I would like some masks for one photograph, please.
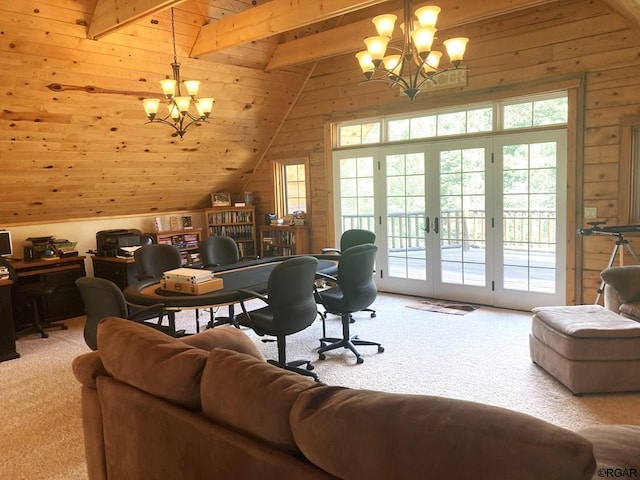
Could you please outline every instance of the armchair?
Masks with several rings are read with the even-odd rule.
[[[276,337],[278,349],[278,360],[267,360],[272,364],[287,370],[311,377],[318,381],[317,375],[311,371],[314,367],[309,360],[288,361],[286,357],[286,337],[303,330],[312,324],[318,315],[317,307],[314,297],[314,281],[318,262],[316,258],[308,256],[303,256],[286,260],[274,268],[269,277],[267,288],[267,297],[249,290],[239,290],[245,295],[261,300],[266,306],[250,311],[246,310],[245,301],[241,300],[242,313],[237,316],[238,323],[251,328],[260,336],[271,335]],[[300,367],[306,365],[305,369]]]
[[[609,267],[601,272],[601,278],[604,283],[604,306],[608,309],[634,320],[640,321],[640,265],[626,265],[628,266]]]
[[[351,350],[356,356],[358,365],[364,362],[355,345],[374,345],[378,347],[378,352],[383,353],[384,349],[380,343],[364,340],[350,336],[350,320],[351,314],[364,309],[373,303],[377,296],[377,289],[373,279],[375,257],[378,249],[374,244],[365,244],[352,247],[342,252],[338,266],[338,273],[336,277],[320,273],[316,276],[334,282],[336,286],[322,291],[316,290],[316,301],[324,307],[325,313],[321,313],[323,321],[323,337],[321,341],[321,347],[318,351],[320,361],[325,359],[325,352],[342,347]],[[341,316],[343,334],[342,338],[327,338],[325,332],[326,312]]]

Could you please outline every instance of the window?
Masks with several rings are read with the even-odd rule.
[[[547,94],[509,99],[501,102],[478,104],[452,109],[444,109],[427,113],[423,112],[414,116],[371,119],[357,123],[351,122],[337,124],[337,148],[347,148],[368,145],[423,139],[434,139],[447,136],[458,136],[508,130],[563,125],[568,123],[568,96],[566,92],[556,92]]]
[[[307,185],[307,162],[303,160],[290,160],[290,161],[275,162],[276,194],[276,199],[280,216],[291,215],[295,212],[308,212]]]

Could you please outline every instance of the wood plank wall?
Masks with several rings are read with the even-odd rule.
[[[263,154],[306,76],[291,72],[271,72],[187,58],[200,27],[206,20],[191,1],[180,5],[175,18],[178,62],[182,64],[182,79],[201,79],[200,95],[217,98],[210,122],[188,131],[183,142],[172,136],[170,127],[147,124],[140,100],[145,97],[161,97],[158,81],[171,75],[172,50],[169,11],[161,12],[96,41],[85,38],[96,0],[3,0],[0,4],[0,78],[2,105],[0,112],[0,175],[4,183],[0,193],[0,227],[23,223],[188,210],[209,207],[211,191],[240,192],[258,158]],[[46,86],[55,83],[64,86],[57,92]]]
[[[621,139],[626,128],[640,112],[640,35],[599,0],[564,0],[541,7],[440,32],[444,36],[464,35],[471,38],[466,59],[470,70],[467,88],[433,93],[413,104],[381,85],[360,85],[362,76],[352,55],[284,71],[270,73],[220,62],[187,59],[187,51],[204,19],[190,1],[176,11],[178,54],[184,75],[202,79],[201,93],[211,93],[217,100],[210,124],[191,130],[182,142],[170,136],[165,127],[145,124],[139,99],[159,92],[156,81],[169,75],[172,58],[168,11],[155,15],[95,42],[86,38],[86,29],[96,0],[3,0],[0,4],[0,76],[2,107],[0,111],[0,227],[18,224],[149,214],[205,208],[211,191],[253,191],[260,216],[274,210],[273,161],[291,158],[310,159],[312,252],[333,244],[329,128],[331,122],[502,98],[580,84],[575,121],[571,128],[573,157],[568,188],[573,194],[569,208],[569,300],[591,304],[599,284],[599,272],[607,263],[613,247],[612,237],[577,237],[574,228],[585,226],[584,207],[597,207],[598,219],[613,225],[629,223],[628,148]],[[46,87],[51,83],[73,86],[56,93]],[[91,94],[81,88],[91,85],[107,90]],[[197,0],[203,11],[216,3]],[[314,72],[305,86],[307,71]]]
[[[471,37],[465,61],[470,68],[468,86],[461,91],[456,90],[433,93],[411,104],[382,85],[358,85],[362,77],[354,58],[350,55],[320,63],[296,106],[254,178],[269,176],[273,160],[306,155],[311,159],[311,177],[313,200],[311,210],[312,252],[332,243],[330,194],[325,165],[332,158],[325,137],[329,122],[379,115],[514,96],[555,89],[572,79],[583,87],[574,98],[584,95],[584,110],[575,113],[576,123],[571,130],[577,141],[569,149],[575,156],[569,176],[569,191],[576,193],[569,203],[568,298],[570,302],[593,303],[599,284],[599,273],[607,264],[614,245],[612,237],[598,236],[580,237],[575,230],[584,226],[583,207],[597,207],[598,219],[612,225],[627,224],[631,219],[619,215],[620,201],[629,203],[629,198],[618,199],[620,178],[628,178],[628,172],[619,172],[620,159],[626,152],[620,152],[621,121],[625,117],[640,113],[640,35],[629,28],[625,21],[597,0],[558,2],[505,17],[462,27],[446,32],[447,36],[463,35]],[[258,192],[260,197],[267,198],[272,195],[271,185],[257,180],[250,182],[248,189]]]

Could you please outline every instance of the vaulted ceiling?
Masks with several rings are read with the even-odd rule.
[[[4,101],[0,116],[0,173],[5,185],[0,192],[0,227],[11,223],[49,221],[100,216],[131,215],[203,208],[208,206],[211,191],[242,192],[254,179],[254,173],[265,157],[287,154],[273,151],[273,145],[312,76],[326,75],[333,84],[350,56],[346,81],[356,85],[361,77],[351,55],[363,47],[362,40],[373,33],[372,16],[391,11],[401,14],[403,0],[33,0],[3,0],[0,4],[0,84]],[[192,77],[202,80],[201,95],[217,97],[210,124],[189,131],[183,142],[171,136],[168,127],[146,124],[139,99],[160,93],[157,81],[171,74],[171,7],[174,11],[178,60],[183,66],[183,78]],[[528,11],[534,20],[540,7],[549,22],[549,11],[565,2],[557,0],[453,0],[436,2],[443,7],[438,23],[439,33],[445,39],[448,31],[475,31],[471,43],[480,44],[484,21],[499,29],[501,19]],[[640,0],[588,0],[591,5],[612,10],[633,27],[640,28]],[[318,65],[336,61],[335,69],[313,70]],[[318,140],[305,138],[319,152]],[[378,97],[371,95],[370,102],[374,107]],[[414,1],[415,7],[428,3]],[[329,100],[325,115],[332,107]]]

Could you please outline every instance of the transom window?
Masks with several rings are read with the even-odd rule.
[[[517,98],[499,102],[473,105],[462,108],[437,110],[432,112],[400,117],[383,117],[378,119],[338,124],[336,148],[349,147],[431,138],[492,132],[566,124],[568,120],[568,98],[566,92]]]

